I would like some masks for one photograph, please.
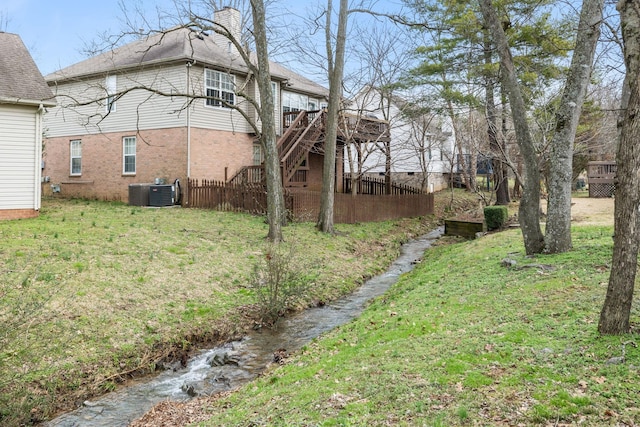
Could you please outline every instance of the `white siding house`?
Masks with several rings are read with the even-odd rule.
[[[447,185],[446,175],[451,171],[451,160],[455,145],[453,131],[450,121],[440,116],[424,114],[410,119],[403,113],[409,104],[400,97],[393,95],[384,95],[376,87],[366,86],[353,98],[348,108],[354,114],[373,117],[389,122],[391,139],[388,147],[381,143],[361,144],[358,151],[353,144],[345,146],[345,171],[372,177],[383,177],[389,167],[392,181],[419,187],[425,185],[425,190],[438,191]]]
[[[0,97],[0,189],[0,219],[17,219],[37,216],[40,207],[41,197],[42,128],[42,115],[44,108],[54,106],[52,93],[19,36],[15,34],[0,32]]]

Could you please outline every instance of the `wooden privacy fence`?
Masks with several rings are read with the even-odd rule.
[[[432,214],[434,210],[434,199],[433,194],[376,195],[356,195],[338,193],[334,194],[334,223],[352,223],[381,221]],[[318,219],[321,192],[297,191],[291,193],[291,210],[295,219],[302,221],[314,221]]]
[[[230,184],[223,181],[207,180],[197,180],[187,179],[187,197],[183,204],[186,207],[212,209],[224,211],[247,212],[253,214],[262,214],[266,212],[267,202],[265,186],[258,184]]]
[[[433,194],[376,195],[356,195],[336,193],[334,200],[334,223],[348,223],[369,222],[389,220],[407,217],[414,217],[432,214],[434,210],[434,199]],[[224,211],[237,211],[255,214],[266,214],[266,187],[259,185],[248,185],[230,184],[219,181],[207,180],[198,181],[189,179],[187,183],[187,197],[184,203],[185,207],[212,209]],[[285,204],[295,221],[314,221],[318,219],[321,193],[303,190],[285,191]]]

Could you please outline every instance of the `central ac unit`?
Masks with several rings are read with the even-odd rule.
[[[175,185],[151,185],[149,189],[149,206],[159,207],[166,206],[171,206],[175,204]]]
[[[129,184],[129,205],[136,206],[149,206],[149,189],[152,184],[146,183],[142,183],[140,184]]]

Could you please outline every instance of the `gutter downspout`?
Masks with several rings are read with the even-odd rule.
[[[191,113],[190,90],[190,70],[193,65],[197,61],[193,60],[186,63],[187,71],[187,88],[186,86],[187,100],[186,125],[187,129],[187,178],[189,179],[191,176]]]
[[[39,211],[41,206],[42,180],[42,143],[43,139],[42,134],[42,123],[44,108],[43,104],[41,102],[36,112],[35,137],[35,143],[36,145],[35,154],[34,187],[34,210]]]

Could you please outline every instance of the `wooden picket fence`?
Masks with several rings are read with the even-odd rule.
[[[199,180],[187,179],[186,200],[183,201],[183,206],[196,208],[211,209],[222,211],[245,212],[258,215],[266,212],[267,206],[266,188],[260,184],[230,184],[223,181],[209,180]]]
[[[334,223],[348,223],[371,222],[421,216],[432,214],[434,210],[434,199],[433,194],[426,194],[356,195],[336,193],[334,199]],[[211,180],[194,180],[188,179],[184,207],[211,209],[225,211],[244,212],[261,215],[266,213],[266,190],[264,186],[257,184],[232,184]],[[314,221],[318,219],[321,193],[300,189],[285,191],[285,204],[293,219],[297,221]]]

